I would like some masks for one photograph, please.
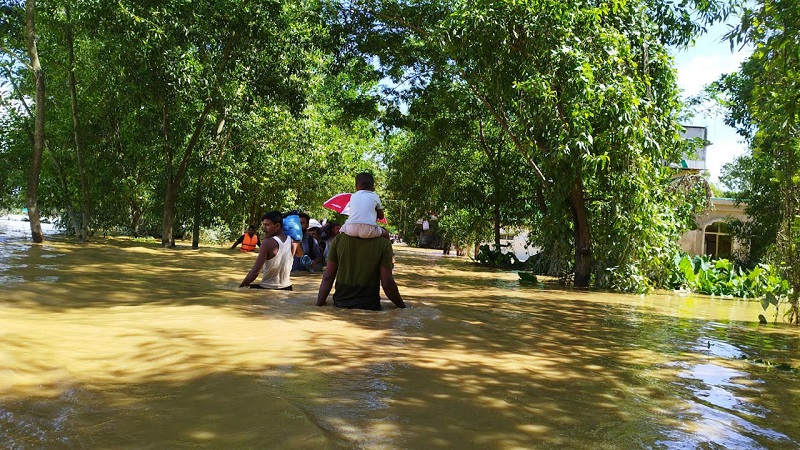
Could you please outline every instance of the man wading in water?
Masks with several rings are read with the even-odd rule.
[[[390,241],[381,237],[366,239],[354,237],[341,233],[331,242],[325,271],[318,291],[317,306],[324,306],[335,281],[334,305],[338,307],[372,310],[381,310],[380,289],[381,285],[386,296],[399,308],[405,308],[406,305],[401,297],[392,273],[393,250]]]
[[[261,243],[259,235],[256,233],[256,229],[254,225],[249,225],[247,232],[241,235],[234,243],[230,248],[231,250],[236,248],[237,245],[241,244],[240,248],[242,252],[250,252],[254,251],[256,247],[260,247]]]
[[[238,287],[246,287],[263,289],[286,290],[292,290],[290,275],[293,259],[293,255],[297,244],[288,236],[284,234],[282,214],[278,211],[272,211],[265,214],[262,218],[262,223],[265,239],[261,246],[256,260],[252,268]],[[251,284],[263,269],[263,276],[261,282],[257,284]]]

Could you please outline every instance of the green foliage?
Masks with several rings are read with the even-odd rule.
[[[301,208],[319,216],[325,213],[320,203],[335,193],[353,190],[353,174],[363,170],[375,171],[380,181],[383,168],[376,162],[385,150],[375,120],[379,115],[373,89],[379,76],[372,66],[344,51],[335,7],[327,1],[267,1],[241,2],[218,0],[196,4],[181,1],[151,2],[102,2],[78,0],[70,3],[74,33],[79,112],[83,127],[94,231],[161,235],[165,218],[165,191],[169,182],[178,186],[173,231],[178,238],[197,221],[202,229],[227,229],[227,236],[239,235],[243,223],[253,223],[265,210]],[[39,4],[38,43],[48,78],[47,144],[40,188],[40,205],[45,213],[63,217],[62,224],[69,230],[79,198],[79,182],[67,81],[64,1]],[[12,57],[0,56],[0,205],[17,206],[23,198],[30,148],[31,117],[22,102],[31,98],[32,80],[26,69]],[[3,3],[0,13],[3,50],[24,55],[24,25],[21,4]],[[196,146],[190,146],[196,130]]]
[[[674,289],[684,289],[708,295],[729,296],[741,298],[762,298],[762,304],[766,310],[770,303],[777,306],[778,299],[786,297],[790,292],[789,284],[781,275],[781,270],[768,264],[759,264],[751,270],[746,270],[736,266],[730,261],[726,259],[712,259],[707,256],[696,256],[691,258],[687,255],[675,254],[671,273],[668,278],[667,287]]]
[[[797,93],[800,86],[800,43],[798,27],[798,10],[794,2],[778,1],[746,3],[743,9],[741,23],[727,34],[732,45],[749,44],[754,48],[752,55],[742,65],[738,73],[725,76],[712,86],[711,93],[728,108],[726,122],[735,127],[750,145],[750,154],[728,167],[725,182],[741,189],[740,199],[748,203],[746,211],[752,222],[751,227],[740,227],[739,234],[750,239],[750,260],[769,259],[771,263],[787,267],[786,277],[792,287],[790,322],[800,323],[800,222],[797,218],[800,208],[800,108],[797,99]]]
[[[154,2],[80,0],[68,3],[73,10],[77,80],[95,227],[99,230],[124,229],[133,234],[169,234],[170,198],[175,190],[174,230],[178,236],[194,224],[201,229],[228,229],[232,237],[267,209],[303,209],[322,216],[321,202],[337,192],[352,191],[352,174],[364,170],[375,171],[391,224],[409,234],[419,219],[435,213],[443,241],[458,246],[499,238],[499,228],[529,227],[532,244],[544,249],[538,265],[551,274],[614,289],[641,291],[662,283],[678,237],[705,200],[701,183],[671,180],[675,173],[663,163],[676,160],[686,149],[678,137],[679,93],[666,44],[687,44],[702,27],[728,13],[723,1],[668,2],[641,0],[600,3],[548,0],[498,2],[369,0],[351,2],[214,0],[200,4],[175,0]],[[65,2],[45,3],[39,43],[51,84],[47,152],[41,187],[41,203],[68,222],[80,196],[66,79]],[[12,205],[23,195],[30,115],[12,100],[30,98],[31,81],[22,65],[2,57],[4,87],[0,184],[4,192],[2,204]],[[4,49],[23,49],[19,7],[4,5],[0,19]],[[512,264],[510,257],[490,248],[482,253],[487,264]],[[385,74],[398,82],[398,88],[379,92],[376,81]],[[695,5],[698,16],[685,13],[686,4]]]
[[[508,252],[503,252],[502,247],[495,246],[491,246],[488,244],[484,244],[479,247],[479,251],[476,260],[480,264],[486,266],[498,268],[508,268],[519,262],[519,261],[515,254]]]
[[[487,234],[487,228],[486,223],[482,221],[482,214],[475,215],[470,213],[470,210],[464,209],[449,211],[439,218],[437,231],[445,246],[452,246],[457,249],[464,249],[474,243],[484,240]]]
[[[653,287],[652,282],[649,278],[641,273],[638,266],[634,264],[630,264],[622,267],[614,267],[606,268],[606,271],[595,280],[595,285],[604,287],[608,289],[620,292],[628,292],[642,294],[650,292]]]
[[[402,122],[406,130],[393,137],[389,163],[388,185],[392,198],[401,200],[404,207],[403,214],[412,222],[433,213],[439,217],[438,232],[445,246],[449,244],[459,248],[475,242],[491,239],[495,220],[507,226],[523,223],[532,215],[532,205],[528,198],[533,195],[524,162],[509,144],[492,120],[461,83],[435,76],[419,93]]]
[[[518,274],[520,283],[532,284],[536,284],[539,282],[537,277],[536,275],[529,272],[522,272],[521,270]]]
[[[606,268],[631,267],[622,272],[658,280],[677,239],[701,201],[671,188],[669,181],[675,174],[663,163],[677,160],[685,149],[679,138],[679,94],[666,44],[686,44],[707,24],[727,15],[726,1],[689,2],[697,8],[697,17],[685,12],[687,3],[636,1],[593,4],[579,1],[540,0],[528,2],[443,2],[357,1],[353,21],[366,30],[358,45],[366,53],[379,56],[389,75],[410,88],[400,94],[409,103],[412,121],[417,105],[430,103],[431,89],[439,89],[437,106],[444,112],[425,135],[463,149],[459,135],[475,128],[451,111],[468,111],[472,119],[488,123],[513,148],[520,163],[500,167],[523,167],[527,178],[520,202],[494,201],[490,194],[475,198],[492,202],[483,206],[485,212],[493,205],[526,205],[534,244],[544,249],[556,269],[573,268],[576,282],[587,283],[591,276],[604,287],[616,277],[606,276]],[[469,158],[451,158],[453,171],[471,163]],[[431,196],[428,191],[407,198],[425,204]],[[417,155],[425,159],[434,146],[419,145]],[[502,226],[515,226],[513,218],[501,211]],[[452,86],[448,92],[440,86]]]

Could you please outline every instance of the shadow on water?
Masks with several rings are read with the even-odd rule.
[[[39,245],[31,245],[17,242],[0,251],[0,267],[5,287],[37,294],[22,298],[32,299],[41,306],[55,309],[112,306],[150,302],[175,305],[194,304],[207,298],[205,294],[226,284],[233,284],[233,275],[239,276],[244,266],[238,263],[252,264],[251,260],[244,258],[251,255],[226,254],[226,250],[218,248],[195,250],[185,248],[161,249],[157,244],[97,239],[88,250],[78,245],[55,241]],[[208,260],[221,259],[231,262],[234,267],[222,267],[217,271],[209,271]],[[70,292],[69,301],[64,302],[61,294]]]
[[[735,301],[658,295],[644,297],[518,286],[515,273],[485,271],[459,260],[420,250],[398,248],[396,278],[411,308],[377,313],[312,307],[320,276],[312,273],[294,277],[295,292],[284,293],[236,289],[255,256],[220,248],[163,250],[154,245],[112,239],[82,247],[64,242],[0,250],[0,276],[8,277],[0,289],[0,446],[21,448],[40,447],[375,448],[783,448],[799,446],[796,375],[749,362],[758,359],[796,362],[799,337],[793,327],[760,328],[749,320],[752,305]]]
[[[256,376],[236,373],[219,373],[177,382],[157,382],[121,385],[108,384],[103,386],[87,385],[63,386],[59,396],[46,398],[29,398],[0,406],[0,443],[5,448],[295,448],[339,448],[335,442],[306,418],[302,411],[294,407]]]

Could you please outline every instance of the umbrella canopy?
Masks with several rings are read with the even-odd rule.
[[[336,195],[335,195],[323,203],[323,207],[334,211],[341,214],[349,215],[349,204],[352,193],[341,193]]]
[[[341,193],[336,195],[335,195],[323,203],[323,207],[344,215],[349,215],[350,211],[350,204],[351,193]],[[387,223],[386,218],[378,220],[378,222],[383,223]]]

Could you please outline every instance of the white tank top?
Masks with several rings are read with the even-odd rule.
[[[263,276],[261,282],[259,283],[261,287],[269,289],[279,289],[291,286],[290,274],[293,260],[293,257],[291,249],[292,245],[292,239],[287,235],[284,243],[276,236],[273,237],[278,244],[278,253],[272,258],[267,260],[263,267]]]

